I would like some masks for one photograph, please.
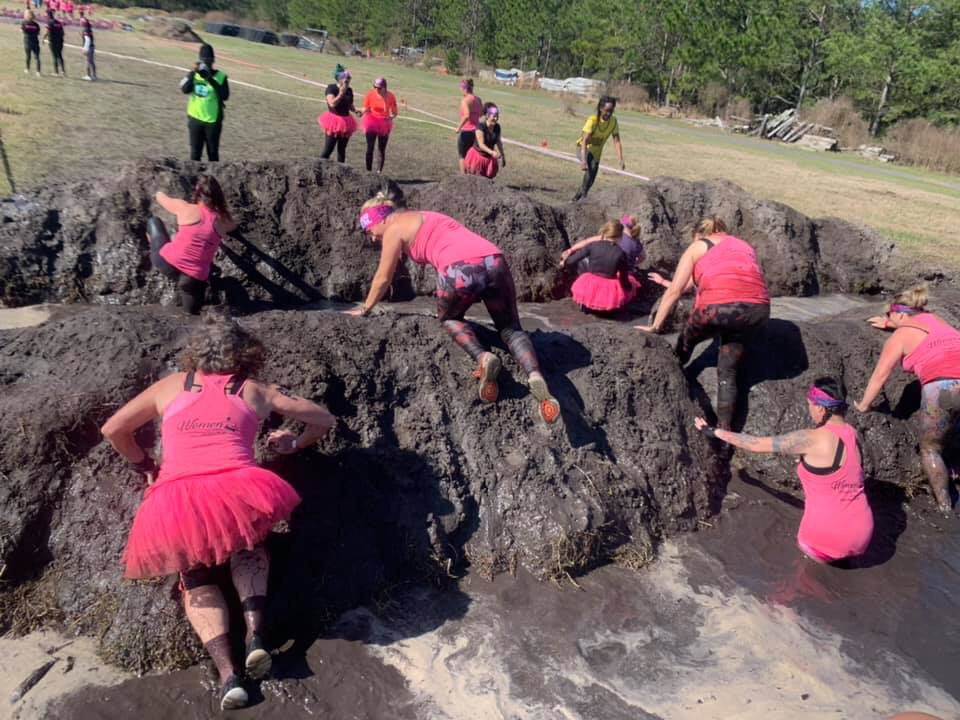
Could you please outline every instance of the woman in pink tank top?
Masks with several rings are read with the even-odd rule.
[[[199,177],[195,185],[192,202],[172,198],[159,191],[154,198],[162,208],[176,216],[178,231],[171,241],[163,223],[159,218],[151,217],[146,225],[152,266],[177,283],[181,307],[188,313],[197,315],[202,307],[213,260],[223,236],[237,227],[230,214],[222,189],[214,176],[204,175]]]
[[[133,467],[146,475],[147,489],[133,522],[124,556],[127,578],[160,577],[179,572],[187,618],[217,666],[222,684],[221,709],[246,706],[248,697],[233,659],[226,604],[216,581],[216,567],[227,565],[242,606],[246,626],[244,671],[249,679],[262,679],[270,671],[271,657],[261,636],[266,602],[269,557],[263,543],[276,522],[287,519],[300,500],[295,490],[275,474],[256,465],[254,447],[260,421],[274,412],[304,423],[304,430],[299,436],[288,430],[272,432],[267,441],[278,453],[289,454],[304,449],[328,433],[336,420],[324,407],[254,379],[263,364],[264,349],[260,342],[226,318],[209,316],[194,330],[180,359],[181,371],[160,379],[121,408],[102,426],[102,434]],[[134,432],[160,417],[163,460],[158,469],[150,454],[138,445]]]
[[[466,174],[465,158],[470,149],[474,146],[476,132],[483,110],[483,102],[474,94],[474,82],[472,78],[467,78],[461,81],[460,86],[462,97],[459,108],[460,121],[455,132],[457,140],[460,173]]]
[[[948,469],[942,455],[945,442],[953,426],[960,417],[960,332],[934,314],[927,311],[928,293],[926,286],[917,286],[899,294],[889,306],[885,315],[868,319],[873,327],[893,332],[885,344],[861,400],[854,405],[860,412],[867,412],[880,394],[885,383],[898,363],[902,363],[903,370],[916,374],[921,384],[920,429],[920,444],[921,464],[933,491],[939,510],[946,515],[952,515],[952,502]]]
[[[483,302],[510,353],[528,376],[528,385],[537,402],[540,416],[547,423],[554,423],[560,415],[560,405],[550,392],[542,373],[532,341],[520,324],[513,278],[503,253],[498,247],[446,215],[427,211],[398,211],[393,201],[381,193],[363,205],[359,221],[361,227],[374,243],[382,244],[378,268],[364,304],[347,314],[366,316],[389,290],[401,258],[405,255],[415,263],[431,265],[437,272],[437,316],[452,338],[478,364],[474,374],[479,380],[479,397],[482,402],[493,403],[499,396],[497,377],[502,366],[499,358],[482,345],[465,317],[467,310],[477,302]]]
[[[694,308],[678,337],[676,351],[682,365],[689,361],[697,344],[707,339],[719,336],[717,416],[718,427],[731,429],[737,401],[737,370],[747,346],[761,333],[769,318],[769,296],[763,274],[752,247],[742,240],[728,234],[726,225],[719,217],[711,216],[701,220],[691,231],[692,241],[682,256],[672,281],[668,281],[658,273],[649,273],[650,280],[667,288],[651,325],[634,326],[640,330],[657,333],[662,330],[674,307],[684,293],[695,288],[697,292]]]
[[[805,495],[804,511],[796,541],[804,554],[817,562],[830,563],[862,555],[869,545],[874,529],[873,515],[864,492],[864,476],[859,442],[856,430],[845,421],[846,404],[841,384],[833,378],[820,378],[809,388],[806,396],[808,413],[816,428],[770,437],[759,437],[712,428],[701,418],[696,419],[695,426],[709,436],[752,452],[801,455],[797,470]]]

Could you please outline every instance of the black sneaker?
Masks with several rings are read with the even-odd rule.
[[[254,634],[251,639],[246,648],[245,670],[247,676],[252,680],[261,680],[269,674],[272,664],[272,659],[271,654],[267,651],[263,642],[258,634]]]
[[[240,682],[236,674],[232,674],[222,686],[220,708],[222,711],[242,708],[247,706],[249,701],[248,694]]]

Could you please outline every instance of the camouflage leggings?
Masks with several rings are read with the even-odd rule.
[[[538,361],[530,337],[523,330],[519,322],[514,281],[506,260],[502,255],[491,255],[481,258],[453,263],[438,274],[437,289],[437,316],[453,339],[476,361],[486,349],[481,345],[472,328],[463,318],[467,310],[478,301],[482,301],[486,307],[507,348],[526,373],[539,372]]]
[[[737,369],[743,354],[745,345],[764,327],[769,317],[769,305],[741,303],[731,303],[694,308],[678,339],[676,351],[683,366],[688,362],[696,345],[703,340],[719,336],[720,342],[717,373],[718,379],[718,393],[716,409],[719,428],[730,429],[737,401]]]
[[[934,380],[923,385],[922,390],[920,414],[920,444],[921,464],[934,493],[940,507],[949,508],[951,504],[949,489],[949,473],[942,456],[944,442],[956,422],[960,420],[960,379]]]

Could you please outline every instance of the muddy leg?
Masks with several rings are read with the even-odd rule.
[[[241,601],[246,628],[246,641],[249,642],[254,634],[262,634],[263,627],[269,569],[269,556],[265,548],[261,546],[251,551],[241,551],[234,554],[230,561],[232,580]]]
[[[206,584],[189,588],[188,575],[184,574],[184,583],[188,588],[184,593],[184,607],[186,616],[217,668],[221,683],[225,683],[236,671],[228,632],[229,620],[227,607],[220,589],[214,584]]]
[[[920,445],[921,465],[929,481],[936,500],[941,511],[949,512],[952,507],[949,485],[949,473],[942,456],[943,445],[955,415],[954,408],[960,401],[960,381],[936,381],[924,385],[922,392],[920,422],[921,426]]]
[[[744,351],[744,344],[737,342],[721,342],[718,359],[718,389],[716,410],[718,421],[718,427],[730,431],[737,401],[737,375],[738,367]]]

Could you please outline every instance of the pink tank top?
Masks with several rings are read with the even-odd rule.
[[[697,291],[695,303],[696,308],[729,303],[769,304],[769,295],[762,271],[757,260],[754,248],[744,241],[731,235],[725,235],[723,240],[709,249],[694,265],[693,276]]]
[[[442,272],[450,265],[459,261],[478,259],[493,255],[502,255],[502,251],[495,245],[444,214],[428,211],[421,211],[423,222],[413,241],[405,249],[406,254],[417,264],[431,264],[438,272]]]
[[[842,466],[826,473],[808,467],[804,462],[798,463],[797,472],[805,494],[805,506],[797,538],[801,545],[810,547],[830,559],[835,560],[862,554],[866,549],[872,536],[874,523],[872,513],[864,493],[864,477],[856,430],[848,424],[827,423],[824,427],[839,439],[838,458],[842,446],[844,454]]]
[[[181,391],[164,409],[161,426],[163,454],[159,480],[214,472],[255,465],[254,445],[260,419],[242,397],[243,385],[232,394],[227,393],[226,387],[232,375],[203,375],[195,378],[194,383],[202,386],[200,392]]]
[[[476,130],[483,108],[481,100],[475,96],[472,96],[471,100],[468,104],[468,111],[467,120],[462,127],[460,131],[471,131]]]
[[[915,349],[903,358],[902,366],[905,371],[916,373],[922,385],[940,379],[960,379],[960,332],[944,321],[931,313],[923,313],[911,317],[907,323],[928,330],[927,335]]]
[[[166,261],[185,274],[197,280],[206,281],[209,276],[211,264],[222,239],[214,227],[217,215],[203,205],[198,205],[201,213],[201,219],[198,223],[180,226],[174,238],[160,248],[159,253]]]

